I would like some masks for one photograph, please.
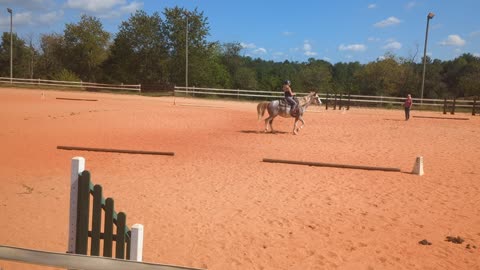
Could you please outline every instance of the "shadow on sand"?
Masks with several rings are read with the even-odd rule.
[[[242,130],[238,132],[249,134],[286,134],[290,132],[279,131],[269,132],[267,132],[267,133],[262,130]]]

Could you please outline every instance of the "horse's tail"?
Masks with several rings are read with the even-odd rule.
[[[264,116],[265,110],[267,107],[269,103],[270,102],[260,102],[257,106],[258,120],[259,120]]]

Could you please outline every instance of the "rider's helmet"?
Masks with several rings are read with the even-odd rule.
[[[284,85],[291,85],[291,81],[289,80],[285,80],[284,83]]]

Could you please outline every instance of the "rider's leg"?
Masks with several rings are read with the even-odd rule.
[[[290,110],[293,111],[296,105],[296,101],[291,97],[286,97],[287,104],[288,102],[290,106]]]

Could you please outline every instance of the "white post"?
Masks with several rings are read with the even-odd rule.
[[[71,166],[70,201],[70,206],[69,225],[69,229],[68,248],[67,253],[71,253],[75,254],[76,238],[77,217],[78,193],[78,178],[79,174],[85,170],[85,159],[82,157],[74,157],[71,161]]]
[[[420,176],[424,175],[423,161],[423,157],[422,156],[418,156],[420,157],[417,157],[415,162],[414,167],[412,171],[412,174],[415,174]]]
[[[131,237],[130,256],[130,260],[137,261],[142,261],[143,249],[143,236],[144,228],[142,224],[135,224],[132,226],[131,233]]]

